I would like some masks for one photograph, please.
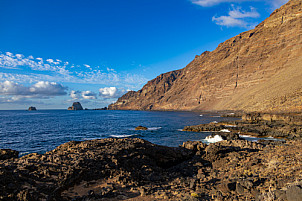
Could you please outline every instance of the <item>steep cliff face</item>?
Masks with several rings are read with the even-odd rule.
[[[109,106],[109,109],[144,110],[225,110],[268,111],[302,111],[302,0],[291,0],[290,2],[273,12],[270,17],[261,23],[254,29],[240,34],[228,40],[221,44],[212,52],[205,52],[199,56],[196,56],[194,60],[183,69],[166,73],[161,75],[150,81],[140,90],[136,92],[131,91],[119,98],[117,102]]]

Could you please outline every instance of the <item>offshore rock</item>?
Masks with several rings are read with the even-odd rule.
[[[244,32],[222,43],[212,52],[205,52],[195,58],[192,62],[182,69],[162,74],[150,81],[140,90],[136,92],[132,91],[119,98],[116,103],[109,105],[109,109],[113,110],[117,109],[128,110],[234,110],[257,111],[302,111],[301,101],[302,93],[302,73],[301,69],[302,63],[302,4],[301,0],[290,0],[288,3],[273,12],[271,16],[258,25],[255,29]]]
[[[139,126],[134,129],[136,130],[148,130],[148,128],[143,126]]]
[[[34,107],[32,106],[28,108],[28,111],[36,111],[37,110],[36,107]]]
[[[83,108],[80,102],[74,102],[72,106],[67,109],[69,110],[83,110]]]

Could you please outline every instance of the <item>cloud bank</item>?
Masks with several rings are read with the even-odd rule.
[[[31,86],[26,86],[10,81],[5,81],[1,83],[0,84],[0,95],[4,96],[6,97],[2,97],[1,96],[2,100],[6,99],[6,102],[16,102],[22,99],[33,98],[40,98],[45,99],[57,96],[62,96],[67,94],[66,89],[67,91],[67,88],[60,84],[53,82],[41,81],[36,83]]]
[[[15,70],[15,72],[0,72],[0,81],[5,79],[6,80],[17,82],[36,82],[42,80],[61,82],[77,83],[96,84],[110,84],[118,86],[130,85],[134,88],[139,88],[143,84],[147,82],[147,79],[141,75],[129,74],[125,74],[117,73],[114,69],[106,67],[102,69],[98,66],[92,66],[87,64],[79,65],[71,64],[70,62],[57,59],[52,59],[48,58],[46,59],[38,57],[28,56],[27,57],[22,54],[14,54],[10,52],[0,53],[0,69],[6,69]]]

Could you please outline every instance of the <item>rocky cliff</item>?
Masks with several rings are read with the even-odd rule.
[[[162,74],[156,78],[150,81],[140,90],[136,92],[132,91],[119,98],[117,102],[109,106],[109,109],[142,110],[234,110],[257,111],[302,111],[302,105],[302,4],[302,0],[291,0],[289,3],[274,11],[271,16],[261,23],[254,29],[240,34],[228,40],[221,44],[212,52],[207,51],[198,56],[189,64],[183,69]]]

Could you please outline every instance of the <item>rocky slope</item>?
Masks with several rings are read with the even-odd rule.
[[[226,41],[218,46],[217,49],[211,52],[205,52],[195,58],[191,63],[181,70],[165,73],[150,81],[140,90],[136,92],[131,91],[119,98],[117,102],[109,106],[109,109],[144,110],[234,110],[257,111],[301,111],[302,109],[302,34],[302,0],[290,0],[289,3],[274,11],[271,16],[261,23],[254,29],[240,34]]]
[[[80,142],[68,142],[51,151],[44,154],[31,154],[15,159],[15,152],[7,150],[1,151],[0,166],[0,200],[17,200],[22,201],[49,200],[56,200],[60,201],[67,200],[81,201],[106,200],[135,200],[139,201],[164,200],[189,200],[193,201],[202,200],[283,200],[293,201],[302,199],[302,168],[301,141],[275,142],[251,142],[243,140],[227,140],[208,145],[198,142],[186,142],[181,147],[175,148],[159,146],[140,139],[103,139]]]

